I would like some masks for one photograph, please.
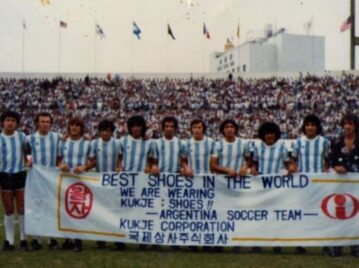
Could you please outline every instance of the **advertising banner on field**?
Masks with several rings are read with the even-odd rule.
[[[270,175],[235,177],[213,174],[191,177],[186,177],[176,174],[161,174],[157,176],[143,173],[86,173],[77,175],[34,165],[27,177],[25,200],[25,232],[30,235],[87,239],[92,240],[119,241],[131,243],[170,245],[225,246],[295,246],[350,245],[359,244],[359,174],[340,175],[333,173],[282,175]]]

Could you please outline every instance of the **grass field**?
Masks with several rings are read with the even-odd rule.
[[[349,249],[345,247],[345,256],[334,258],[323,256],[320,248],[308,248],[307,254],[303,255],[295,255],[292,248],[285,248],[284,253],[280,254],[275,254],[271,252],[271,248],[265,248],[262,253],[256,254],[251,253],[244,247],[240,253],[233,253],[229,248],[221,253],[210,253],[200,252],[196,253],[188,252],[186,248],[183,248],[179,251],[174,251],[168,247],[163,247],[161,251],[140,251],[137,246],[131,245],[124,251],[113,251],[111,242],[107,244],[107,248],[101,250],[97,249],[94,241],[86,241],[82,252],[78,253],[70,251],[56,250],[50,250],[46,247],[39,251],[21,252],[16,245],[15,251],[0,253],[0,267],[45,267],[49,268],[62,267],[140,267],[204,267],[208,268],[215,267],[254,267],[258,268],[275,267],[303,267],[308,268],[313,267],[317,268],[322,267],[359,267],[359,258],[350,257],[348,253]],[[4,238],[3,225],[0,229],[0,238],[2,242]],[[43,244],[46,245],[47,240],[43,238]]]
[[[100,250],[96,248],[94,241],[86,241],[82,252],[78,253],[70,251],[56,250],[51,250],[47,249],[47,239],[43,238],[44,249],[37,251],[22,252],[18,248],[18,238],[15,246],[15,250],[10,252],[0,252],[0,268],[5,267],[44,267],[49,268],[64,267],[68,268],[73,267],[79,268],[84,267],[153,267],[155,268],[168,267],[174,268],[179,267],[203,267],[207,268],[216,267],[223,267],[227,268],[236,267],[249,267],[258,268],[281,267],[286,268],[290,267],[321,268],[338,267],[342,268],[349,267],[359,267],[359,258],[351,257],[348,252],[349,248],[345,247],[345,255],[342,257],[333,258],[321,255],[321,248],[308,248],[307,254],[303,255],[295,255],[293,248],[285,248],[283,254],[275,254],[271,252],[272,248],[264,248],[263,252],[258,254],[250,253],[248,248],[242,248],[241,253],[232,253],[231,248],[227,248],[223,253],[207,253],[203,252],[193,253],[184,248],[179,251],[174,251],[168,247],[163,247],[161,252],[155,251],[140,251],[136,245],[129,245],[125,251],[114,251],[112,248],[112,243],[108,243],[106,249]],[[0,242],[2,247],[4,235],[2,204],[0,205]],[[17,224],[15,229],[18,230]]]
[[[348,256],[333,258],[322,256],[319,249],[309,249],[308,253],[302,256],[298,256],[292,253],[292,249],[287,248],[285,253],[279,255],[273,254],[268,249],[259,254],[244,253],[235,254],[228,251],[219,254],[199,253],[191,253],[184,250],[177,252],[172,251],[166,248],[163,252],[144,251],[140,251],[134,246],[123,252],[112,251],[110,244],[108,249],[101,250],[97,250],[92,242],[86,242],[84,251],[80,253],[71,252],[59,250],[54,252],[47,249],[34,252],[21,252],[17,249],[12,252],[2,252],[0,255],[0,266],[3,267],[106,267],[204,267],[208,268],[213,267],[256,267],[260,268],[269,267],[353,267],[359,267],[359,259]]]

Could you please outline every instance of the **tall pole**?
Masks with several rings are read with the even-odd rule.
[[[351,30],[350,37],[350,68],[351,70],[355,70],[355,63],[356,59],[355,54],[355,50],[356,46],[359,46],[359,37],[356,37],[355,34],[355,23],[356,19],[355,12],[356,0],[351,0],[350,7]]]
[[[22,29],[22,75],[24,79],[24,74],[25,58],[24,60],[25,56],[25,27],[26,27],[24,19],[23,18]]]
[[[58,27],[59,28],[59,32],[58,45],[58,73],[60,76],[61,64],[61,28],[62,28],[60,24],[60,21]]]
[[[95,26],[94,39],[94,74],[97,78],[97,37],[96,20],[95,18],[94,28]]]

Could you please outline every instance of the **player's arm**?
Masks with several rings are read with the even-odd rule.
[[[246,176],[247,174],[248,169],[251,167],[250,162],[251,161],[247,158],[245,158],[245,160],[241,167],[240,168],[238,174],[240,176]]]
[[[234,169],[219,165],[219,158],[216,156],[211,156],[210,161],[211,170],[215,173],[224,174],[226,174],[232,177],[237,175]]]
[[[189,167],[188,162],[188,158],[184,156],[181,159],[181,174],[187,177],[193,177],[194,173],[193,175],[193,170]]]
[[[123,158],[122,154],[119,154],[118,157],[116,171],[118,172],[122,172],[122,158]]]

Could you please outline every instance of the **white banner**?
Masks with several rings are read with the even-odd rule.
[[[188,178],[175,174],[162,174],[158,176],[135,173],[87,173],[80,176],[34,165],[27,178],[25,198],[25,229],[27,234],[32,235],[114,241],[122,241],[126,243],[135,243],[173,245],[268,246],[295,246],[348,245],[359,244],[359,174],[350,174],[343,176],[334,173],[310,174],[297,174],[293,176],[275,175],[265,175],[254,177],[231,177],[215,175],[199,176]]]

